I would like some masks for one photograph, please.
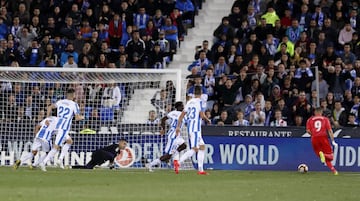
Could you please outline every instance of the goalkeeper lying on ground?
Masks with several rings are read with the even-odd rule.
[[[100,165],[106,162],[106,161],[110,161],[110,168],[113,168],[114,158],[115,158],[118,153],[119,155],[120,150],[124,150],[127,145],[127,141],[125,139],[121,139],[118,144],[114,144],[101,148],[97,150],[93,151],[90,162],[88,163],[84,166],[72,166],[73,169],[93,169],[96,165]]]

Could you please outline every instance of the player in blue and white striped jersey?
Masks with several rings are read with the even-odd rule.
[[[49,117],[53,109],[57,109],[57,117],[60,118],[57,125],[58,131],[55,139],[54,146],[42,163],[40,164],[41,170],[46,171],[45,164],[52,158],[53,158],[61,147],[61,151],[57,165],[64,170],[63,160],[73,142],[72,138],[68,134],[71,128],[71,124],[74,116],[77,121],[84,119],[84,116],[80,115],[79,107],[77,103],[73,101],[75,98],[75,89],[69,88],[66,94],[66,99],[60,100],[53,104],[48,107],[47,114]]]
[[[176,135],[179,135],[182,122],[186,114],[186,121],[188,133],[190,140],[190,145],[191,149],[190,149],[182,155],[179,161],[174,160],[174,166],[176,175],[182,162],[191,157],[197,152],[198,166],[198,174],[203,175],[207,174],[203,169],[204,156],[205,152],[205,144],[202,137],[201,131],[201,127],[202,119],[207,120],[205,121],[211,122],[206,116],[204,112],[206,107],[201,99],[202,91],[201,86],[196,86],[194,91],[195,97],[188,101],[186,105],[179,118],[176,129]]]
[[[185,140],[179,135],[178,137],[176,134],[176,128],[179,116],[181,115],[181,111],[182,111],[184,107],[183,103],[180,101],[175,103],[175,108],[177,109],[170,112],[167,115],[161,119],[161,124],[162,130],[159,132],[164,135],[165,131],[165,124],[167,121],[170,127],[167,133],[168,137],[167,138],[167,143],[165,149],[165,153],[159,158],[154,160],[148,164],[147,168],[148,168],[150,172],[153,172],[152,167],[161,163],[162,162],[168,162],[171,158],[173,155],[174,160],[179,160],[179,152],[187,148],[186,147]]]
[[[51,143],[52,136],[55,132],[57,128],[56,127],[59,121],[59,118],[52,116],[46,118],[36,125],[35,130],[35,137],[33,143],[32,142],[31,152],[24,154],[21,156],[20,160],[16,160],[15,164],[14,165],[14,169],[16,169],[24,163],[30,160],[30,164],[33,157],[37,154],[40,149],[45,152],[49,152],[52,146],[52,141]],[[46,156],[45,154],[44,156],[40,156],[39,160],[34,163],[29,167],[37,166]]]

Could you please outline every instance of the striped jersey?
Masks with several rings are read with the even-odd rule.
[[[201,119],[200,112],[204,111],[205,109],[203,101],[199,98],[192,98],[192,99],[188,101],[184,109],[185,113],[186,111],[186,117],[187,121],[186,121],[189,134],[190,133],[197,132],[201,132],[201,124],[202,120]]]
[[[56,102],[55,105],[57,108],[57,117],[60,117],[57,128],[60,129],[65,130],[69,130],[71,127],[72,120],[75,114],[80,114],[80,112],[78,104],[71,100],[65,99],[64,99]]]
[[[41,127],[37,133],[36,133],[35,137],[45,141],[50,141],[54,132],[57,128],[56,128],[59,118],[52,116],[50,117],[48,117],[41,121],[39,124]],[[46,125],[45,121],[49,121],[49,125]]]
[[[170,135],[175,134],[175,132],[177,125],[179,117],[181,114],[181,112],[179,111],[173,110],[175,111],[172,111],[167,114],[167,119],[168,117],[167,123],[168,123],[170,127],[168,133],[166,134]],[[180,128],[181,128],[183,124],[182,124]]]

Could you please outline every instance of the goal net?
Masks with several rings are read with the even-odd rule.
[[[0,165],[11,165],[25,153],[30,151],[34,135],[33,131],[36,124],[46,117],[46,109],[48,105],[64,98],[67,88],[74,88],[76,96],[75,100],[79,105],[81,114],[85,116],[85,120],[78,122],[73,122],[70,134],[74,142],[69,153],[65,158],[64,164],[69,166],[84,165],[90,160],[92,151],[116,142],[123,138],[127,139],[131,152],[123,156],[120,166],[139,168],[144,167],[146,163],[162,155],[167,139],[167,135],[160,135],[159,123],[161,118],[173,109],[175,101],[185,100],[185,80],[181,80],[181,70],[161,69],[74,69],[52,68],[21,68],[1,67],[0,72],[0,81],[1,85],[0,98]],[[190,159],[185,165],[184,169],[193,169]],[[187,134],[184,129],[181,135],[187,140]],[[158,168],[167,168],[169,164],[163,164]],[[37,155],[34,160],[38,159]]]

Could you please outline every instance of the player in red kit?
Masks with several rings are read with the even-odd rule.
[[[314,151],[318,157],[320,157],[321,162],[326,164],[334,174],[334,175],[338,175],[337,171],[334,167],[331,162],[333,159],[333,151],[328,139],[328,135],[330,138],[334,147],[337,147],[337,143],[334,141],[334,137],[330,122],[328,118],[324,116],[322,116],[322,109],[320,108],[316,108],[313,116],[307,120],[306,128],[307,132],[311,135],[311,140]]]

